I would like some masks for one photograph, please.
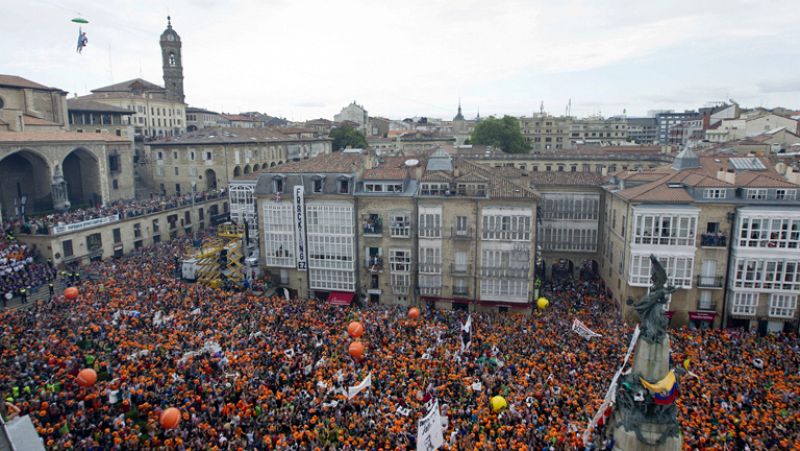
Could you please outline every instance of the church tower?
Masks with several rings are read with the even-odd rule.
[[[168,24],[166,29],[162,34],[160,38],[160,44],[162,52],[163,73],[164,85],[166,92],[166,99],[185,103],[185,99],[183,87],[183,76],[181,50],[181,43],[179,35],[174,31],[171,25],[171,19],[168,15]]]

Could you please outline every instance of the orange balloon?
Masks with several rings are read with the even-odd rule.
[[[348,325],[347,332],[351,338],[358,338],[363,335],[365,331],[363,326],[360,322],[354,321]]]
[[[415,319],[419,318],[420,314],[420,310],[418,308],[414,307],[412,307],[409,311],[409,317],[413,319]]]
[[[364,344],[359,341],[355,341],[350,344],[348,350],[351,357],[356,360],[360,360],[364,357],[365,348]]]
[[[96,371],[90,368],[87,368],[80,371],[76,379],[76,381],[80,386],[85,387],[89,387],[95,384],[97,377]]]
[[[181,418],[180,412],[177,408],[171,407],[162,412],[159,421],[161,426],[165,429],[172,429],[178,426],[180,422]]]
[[[64,295],[66,299],[73,300],[77,298],[79,293],[78,289],[75,287],[69,287],[64,290]]]

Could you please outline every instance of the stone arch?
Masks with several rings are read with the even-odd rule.
[[[560,280],[569,279],[573,278],[574,270],[575,266],[571,259],[561,258],[552,263],[552,271],[551,276],[553,280]]]
[[[216,174],[214,170],[209,168],[205,172],[206,186],[206,190],[212,190],[217,189],[217,179]]]
[[[188,125],[187,128],[187,132],[193,132],[198,130],[198,127],[195,125]]]
[[[243,174],[247,175],[251,173],[251,167],[248,163],[247,165],[245,165],[243,170]]]
[[[253,172],[257,172],[260,168],[259,164],[257,162],[255,165],[254,163],[252,170]]]
[[[277,165],[278,163],[278,165],[283,164],[283,161],[278,161]]]
[[[69,201],[73,207],[78,206],[96,205],[102,203],[101,174],[99,162],[96,156],[91,152],[83,148],[77,148],[72,151],[63,159],[62,163],[64,179],[67,181],[67,192]]]
[[[273,160],[270,164],[270,167],[275,167],[276,165],[276,164]]]
[[[21,149],[3,157],[0,161],[0,200],[2,204],[2,213],[6,216],[13,216],[22,212],[18,209],[24,196],[26,203],[25,213],[28,214],[54,208],[51,194],[52,173],[48,159],[37,152],[27,149]]]
[[[240,166],[236,166],[234,169],[233,175],[234,177],[238,177],[242,175],[242,170]]]

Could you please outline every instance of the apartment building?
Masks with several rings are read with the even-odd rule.
[[[527,117],[520,117],[519,120],[521,132],[530,146],[532,153],[541,151],[566,149],[572,147],[571,134],[573,118],[564,116],[552,116],[545,113],[540,113]]]
[[[752,157],[736,157],[720,155],[699,157],[687,148],[671,164],[644,171],[629,171],[616,174],[605,187],[601,272],[614,296],[622,305],[627,319],[634,314],[625,302],[628,298],[639,299],[651,287],[649,254],[655,254],[665,267],[670,281],[678,290],[672,294],[666,309],[673,325],[689,324],[696,327],[736,325],[774,331],[797,326],[797,297],[800,292],[800,253],[797,248],[800,237],[800,204],[797,197],[798,185],[791,183],[774,171],[765,159]]]
[[[521,310],[531,307],[537,195],[533,190],[502,177],[495,170],[464,159],[454,158],[440,149],[425,158],[407,159],[355,152],[326,155],[261,171],[255,189],[255,210],[259,217],[259,246],[264,264],[276,282],[293,290],[301,296],[314,296],[348,304],[357,295],[366,302],[409,304],[424,302],[443,308]]]
[[[580,119],[573,119],[571,124],[570,133],[570,139],[572,143],[578,143],[602,145],[607,146],[615,146],[622,145],[628,142],[629,138],[628,133],[628,125],[625,117],[619,117],[605,118],[597,116]]]

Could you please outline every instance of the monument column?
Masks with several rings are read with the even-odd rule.
[[[64,211],[69,209],[71,205],[68,198],[67,182],[64,178],[60,166],[56,165],[55,167],[51,185],[51,196],[53,201],[54,209],[58,211]]]

